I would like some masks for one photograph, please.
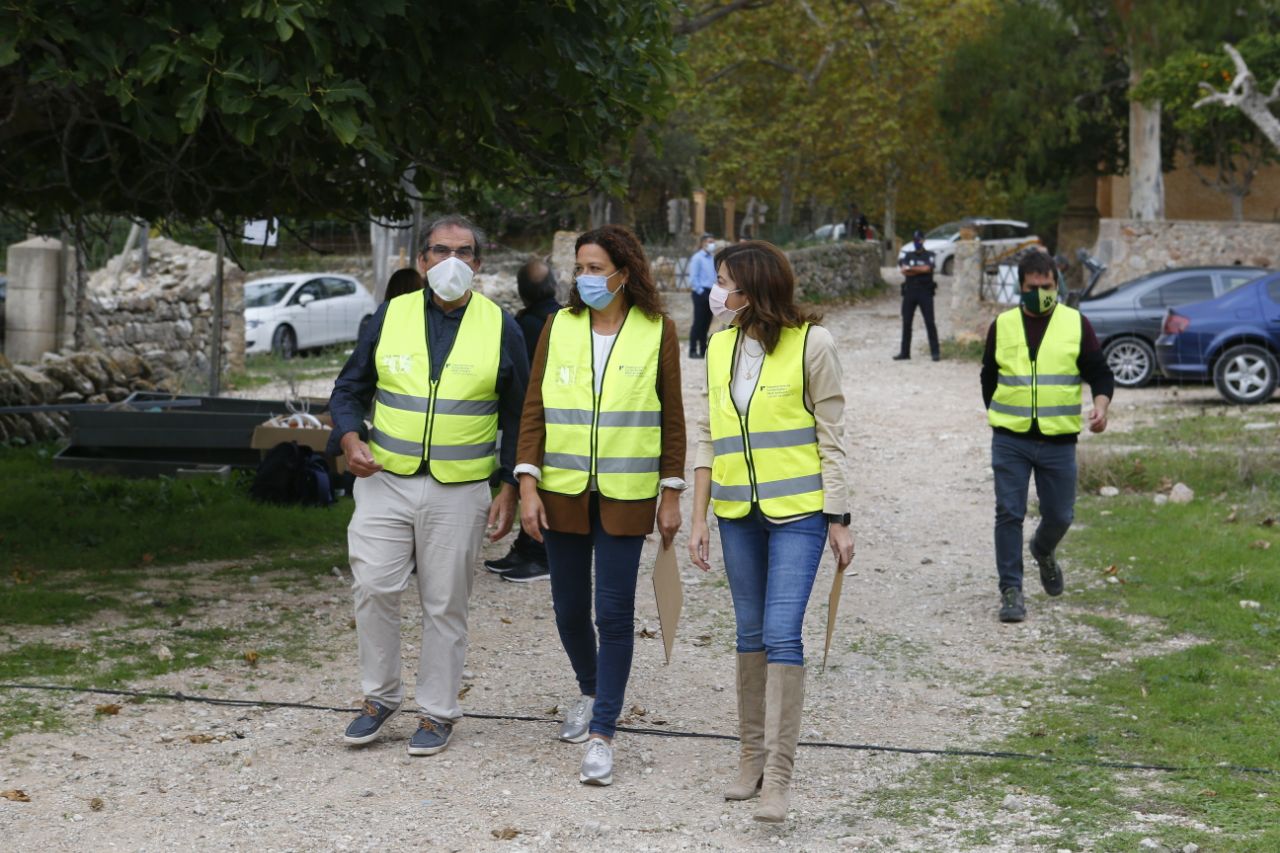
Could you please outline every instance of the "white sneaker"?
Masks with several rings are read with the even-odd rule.
[[[585,784],[604,786],[611,785],[612,779],[613,747],[600,737],[593,737],[588,740],[586,752],[581,765],[579,780]]]
[[[573,743],[581,743],[588,738],[590,721],[593,713],[594,697],[583,695],[570,708],[559,730],[558,736],[560,740]]]

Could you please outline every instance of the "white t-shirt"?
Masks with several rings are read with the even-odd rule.
[[[597,398],[601,394],[602,382],[604,375],[604,368],[618,333],[607,335],[596,333],[593,329],[592,333],[593,355],[593,377],[594,391]]]
[[[757,385],[765,354],[763,344],[743,334],[740,338],[740,343],[737,348],[736,367],[733,372],[731,384],[731,397],[739,414],[742,415],[746,413],[753,393]]]

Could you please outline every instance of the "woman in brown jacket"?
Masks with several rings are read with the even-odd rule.
[[[566,307],[550,318],[537,345],[522,419],[515,472],[520,480],[522,526],[529,535],[546,544],[557,628],[583,694],[570,708],[558,735],[563,741],[588,742],[579,777],[584,784],[609,785],[612,780],[612,742],[631,666],[634,640],[634,601],[640,555],[645,537],[654,530],[655,518],[666,548],[680,527],[679,495],[684,483],[685,437],[678,343],[674,323],[665,316],[641,246],[630,230],[610,225],[584,233],[576,243],[575,284]],[[595,629],[592,624],[592,565],[594,556]]]

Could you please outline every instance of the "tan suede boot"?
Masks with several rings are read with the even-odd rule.
[[[803,666],[768,664],[767,671],[765,714],[765,738],[766,760],[760,803],[754,816],[757,821],[778,822],[785,820],[789,806],[791,778],[799,732],[804,690],[805,670]]]
[[[755,797],[760,789],[765,762],[764,728],[765,720],[765,690],[767,666],[766,652],[754,652],[737,654],[737,694],[740,743],[740,760],[738,778],[725,789],[724,796],[726,800],[745,800]]]

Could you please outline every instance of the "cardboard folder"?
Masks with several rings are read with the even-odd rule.
[[[834,633],[842,588],[845,567],[838,567],[834,573],[828,600],[828,610],[825,643],[822,668],[825,668]]]
[[[663,548],[659,540],[659,548],[652,575],[666,662],[670,663],[675,638],[683,604],[682,583],[675,554],[673,541],[672,546]]]

